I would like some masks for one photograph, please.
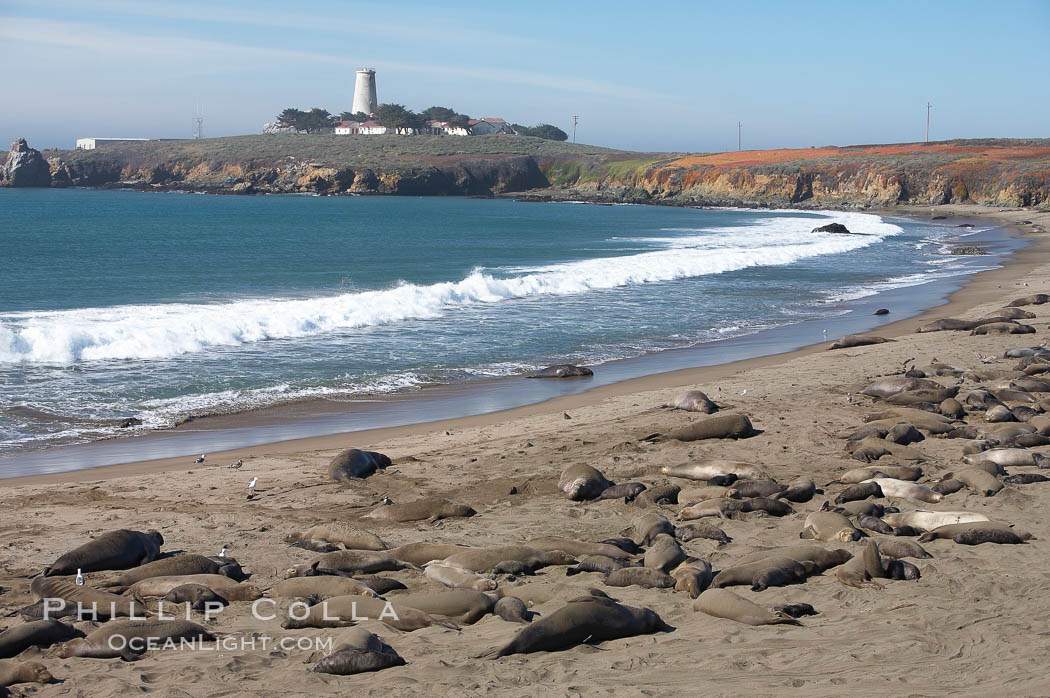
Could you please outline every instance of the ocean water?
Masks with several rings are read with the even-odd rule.
[[[951,242],[979,239],[996,254],[1011,248],[1008,240],[985,229],[884,217],[868,213],[582,205],[446,198],[269,196],[245,197],[74,190],[0,190],[0,456],[169,427],[188,415],[234,412],[307,400],[351,401],[445,384],[526,373],[551,363],[600,364],[853,313],[862,302],[894,289],[925,286],[996,266],[999,256],[965,257],[948,255]],[[814,226],[841,222],[857,235],[811,233]],[[141,419],[141,426],[119,428],[125,418]]]

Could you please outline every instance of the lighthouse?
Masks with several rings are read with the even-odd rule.
[[[371,69],[357,69],[352,109],[353,113],[363,113],[374,116],[378,105],[375,78],[375,70]]]

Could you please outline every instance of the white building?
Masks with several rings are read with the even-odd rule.
[[[108,145],[135,142],[145,142],[153,139],[141,138],[77,138],[75,148],[77,150],[93,150],[104,145]]]
[[[504,119],[498,118],[482,118],[480,119],[473,119],[469,121],[470,131],[472,135],[486,135],[494,133],[514,133],[509,125]]]
[[[470,136],[470,131],[467,127],[457,126],[445,121],[430,120],[426,122],[427,125],[423,132],[435,135],[443,135],[466,136]]]

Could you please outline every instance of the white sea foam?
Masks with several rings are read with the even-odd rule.
[[[746,227],[713,228],[682,235],[646,240],[659,248],[652,251],[527,268],[493,270],[475,269],[464,279],[423,286],[403,282],[392,288],[305,299],[270,298],[211,304],[175,304],[137,305],[44,312],[0,314],[0,363],[30,362],[68,364],[80,361],[163,359],[219,347],[319,335],[409,320],[435,318],[455,308],[519,298],[574,295],[596,290],[716,274],[758,266],[783,265],[811,257],[851,252],[902,232],[901,228],[872,214],[825,212],[821,221],[808,216],[766,218]],[[859,235],[809,233],[815,223],[840,222]]]

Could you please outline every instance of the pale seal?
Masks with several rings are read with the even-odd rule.
[[[605,490],[614,485],[612,481],[607,480],[601,472],[591,466],[584,464],[575,464],[567,468],[562,472],[558,484],[558,489],[567,494],[570,500],[579,501],[596,499]]]
[[[695,610],[717,618],[727,619],[753,626],[782,624],[801,625],[799,621],[784,613],[771,611],[741,597],[726,589],[714,588],[703,591],[693,604]]]
[[[436,497],[429,497],[402,504],[381,505],[362,518],[368,518],[401,522],[410,522],[424,520],[431,522],[446,518],[474,516],[477,512],[469,506],[454,503],[447,499]]]

